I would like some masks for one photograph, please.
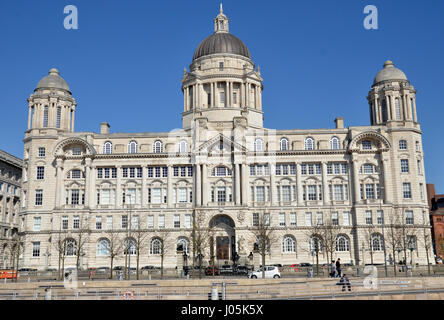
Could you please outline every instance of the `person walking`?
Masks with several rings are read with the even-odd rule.
[[[341,272],[341,267],[340,258],[338,258],[336,262],[336,265],[337,277],[341,277],[342,273]]]
[[[335,278],[336,271],[335,266],[335,262],[336,261],[332,260],[331,265],[331,271],[330,276],[333,278]]]

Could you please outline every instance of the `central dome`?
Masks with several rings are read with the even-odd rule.
[[[247,47],[240,39],[229,33],[215,33],[202,41],[196,50],[194,54],[193,61],[201,57],[213,54],[224,53],[240,55],[245,57],[251,59],[250,53]]]

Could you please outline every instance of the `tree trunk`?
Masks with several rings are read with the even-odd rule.
[[[397,276],[396,265],[396,261],[395,250],[392,251],[392,252],[394,259],[393,257],[394,265],[394,274],[395,278]]]
[[[319,276],[319,252],[320,251],[316,250],[316,275]],[[328,268],[328,263],[327,266]]]
[[[110,278],[112,281],[113,277],[113,262],[114,258],[113,255],[110,255]]]
[[[262,278],[265,279],[265,259],[266,253],[265,249],[262,253]]]
[[[58,279],[61,280],[61,256],[59,251],[58,262]]]
[[[161,279],[163,279],[164,271],[164,266],[163,268],[164,262],[164,256],[163,251],[162,249],[161,260]]]
[[[136,265],[136,279],[139,280],[139,259],[140,255],[139,252],[139,247],[137,250]]]

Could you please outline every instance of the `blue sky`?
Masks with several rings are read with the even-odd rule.
[[[78,103],[75,131],[98,131],[102,120],[111,123],[111,132],[145,132],[167,131],[180,127],[183,100],[180,81],[185,67],[189,66],[195,49],[202,40],[213,32],[213,20],[219,9],[219,0],[114,1],[84,0],[41,0],[0,1],[0,148],[19,157],[23,155],[23,138],[27,123],[27,99],[40,79],[53,67],[57,67],[69,84]],[[335,117],[344,116],[346,126],[369,125],[367,95],[376,74],[389,58],[404,72],[418,91],[417,100],[418,117],[423,131],[427,183],[434,183],[438,192],[444,193],[444,164],[443,129],[440,125],[444,117],[444,0],[414,1],[401,0],[381,1],[341,0],[289,1],[225,0],[224,12],[230,19],[230,31],[244,41],[249,48],[255,63],[260,66],[265,88],[263,98],[266,127],[279,129],[332,128]],[[368,4],[375,5],[379,12],[379,29],[370,31],[363,28],[364,8]],[[64,7],[71,4],[77,6],[79,13],[79,30],[64,30]]]

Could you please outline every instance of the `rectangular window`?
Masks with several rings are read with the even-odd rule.
[[[295,175],[296,173],[296,165],[294,164],[290,164],[290,175]]]
[[[321,164],[317,163],[319,164],[315,164],[316,172],[316,174],[322,174],[322,168]]]
[[[79,229],[80,227],[80,217],[78,216],[74,216],[73,219],[73,229]]]
[[[306,164],[301,164],[301,173],[302,175],[306,175],[307,173],[307,171]]]
[[[102,217],[100,216],[96,216],[96,228],[97,230],[101,230],[102,228]]]
[[[339,225],[339,221],[338,212],[333,212],[332,215],[332,224],[333,226],[337,226]]]
[[[399,143],[399,150],[407,150],[407,141],[405,140],[400,140]]]
[[[122,229],[126,229],[128,226],[128,217],[127,215],[123,215],[121,218],[121,225]]]
[[[41,229],[41,217],[34,217],[33,231],[40,231]]]
[[[422,169],[421,160],[417,160],[417,168],[418,174],[422,174]]]
[[[179,202],[183,203],[187,202],[187,188],[180,188],[178,189],[179,193]]]
[[[253,227],[258,227],[259,225],[259,213],[253,213]]]
[[[372,146],[371,141],[367,140],[363,140],[362,142],[362,146],[363,150],[371,150],[372,148]]]
[[[148,177],[153,177],[153,167],[148,167]],[[176,166],[175,169],[177,168]]]
[[[37,189],[35,194],[35,205],[37,206],[41,206],[43,203],[43,190],[41,189]]]
[[[46,169],[42,166],[38,166],[37,168],[37,172],[36,176],[37,180],[43,180],[44,178],[44,169]]]
[[[408,225],[413,225],[414,223],[414,218],[413,211],[405,211],[405,221],[406,219],[405,223]]]
[[[112,230],[113,228],[113,217],[111,216],[107,216],[106,221],[106,226],[107,230]]]
[[[281,165],[276,165],[275,175],[276,174],[277,175],[281,175]]]
[[[113,179],[117,178],[117,168],[112,168],[112,177]]]
[[[383,223],[383,211],[379,210],[377,212],[377,223],[378,225],[382,225]]]
[[[56,125],[57,128],[60,128],[61,124],[61,107],[57,107]]]
[[[130,168],[129,169],[129,177],[131,178],[135,178],[135,169],[136,168],[132,167]]]
[[[148,218],[147,227],[150,229],[154,228],[154,216],[152,215],[148,215]]]
[[[123,178],[127,178],[128,176],[128,168],[122,168],[122,174]]]
[[[137,178],[142,178],[142,169],[143,168],[139,167],[137,169]]]
[[[264,186],[257,186],[256,189],[256,201],[259,202],[265,202],[265,190]]]
[[[282,201],[285,202],[291,202],[291,187],[289,186],[282,186]]]
[[[97,177],[98,179],[102,179],[103,177],[103,170],[102,168],[98,168],[97,171]]]
[[[162,189],[160,188],[152,188],[151,191],[151,203],[156,204],[160,204],[162,201],[161,193]]]
[[[366,198],[369,199],[375,199],[375,195],[374,184],[367,184],[365,185],[366,191]]]
[[[340,173],[340,165],[339,163],[335,163],[334,166],[334,174],[339,175]]]
[[[165,228],[165,215],[161,214],[163,215],[159,215],[158,218],[158,228],[162,228],[161,229]]]
[[[313,164],[309,164],[308,167],[308,173],[309,175],[313,175],[314,173],[314,166]]]
[[[286,225],[285,213],[280,213],[279,216],[279,226],[281,227],[285,227]]]
[[[419,187],[421,200],[424,200],[424,190],[422,182],[421,184],[420,182]]]
[[[109,179],[110,177],[110,168],[104,168],[104,178]]]
[[[366,211],[365,220],[367,225],[372,225],[373,223],[372,215],[372,211]]]
[[[305,215],[305,225],[308,226],[312,226],[312,213],[310,212],[306,212]]]
[[[79,203],[80,198],[79,197],[79,189],[74,189],[72,190],[71,191],[71,204],[74,205],[78,205]]]
[[[81,148],[79,147],[74,147],[72,150],[72,154],[75,155],[81,155]]]
[[[193,167],[189,167],[187,168],[188,172],[188,177],[193,177]]]
[[[333,174],[332,163],[328,163],[327,166],[327,174]]]
[[[323,224],[323,212],[317,212],[316,217],[316,222],[317,226],[322,226]]]
[[[226,202],[226,188],[224,187],[217,187],[217,199],[219,203],[223,203]]]
[[[341,185],[334,185],[334,199],[337,201],[342,201],[343,199],[343,186]]]
[[[282,175],[288,175],[288,165],[282,165]]]
[[[265,213],[264,216],[264,222],[265,226],[270,226],[270,221],[271,223],[270,218],[270,213]]]
[[[174,217],[174,228],[180,228],[180,216],[179,214],[175,214]]]
[[[297,226],[297,218],[296,213],[290,213],[290,226]]]
[[[38,157],[45,157],[46,155],[46,149],[43,147],[39,147],[38,150]]]
[[[189,228],[187,229],[191,228],[191,215],[189,214],[185,214],[185,228]]]
[[[350,216],[349,212],[343,212],[343,225],[346,226],[350,226]]]
[[[32,242],[32,256],[35,257],[40,257],[40,242]]]
[[[62,224],[62,230],[67,230],[68,228],[68,216],[62,216],[62,222],[61,220]]]
[[[262,176],[263,172],[263,167],[262,165],[258,165],[256,169],[257,169],[257,174],[258,176]]]
[[[342,174],[348,174],[348,167],[346,163],[342,163],[341,166],[342,170]]]
[[[139,216],[137,215],[135,215],[131,217],[131,228],[136,230],[139,229]]]
[[[161,177],[161,167],[155,167],[155,177]]]
[[[314,185],[309,185],[308,188],[308,200],[315,200],[317,199],[316,194],[316,186]]]
[[[411,184],[409,183],[403,183],[403,198],[406,199],[410,199],[412,198],[411,189]]]
[[[408,159],[401,159],[401,172],[404,173],[408,173],[409,171],[409,166]]]
[[[43,127],[48,127],[49,111],[49,107],[47,106],[44,107],[43,123]]]
[[[186,177],[186,167],[180,167],[180,176],[182,177]]]

